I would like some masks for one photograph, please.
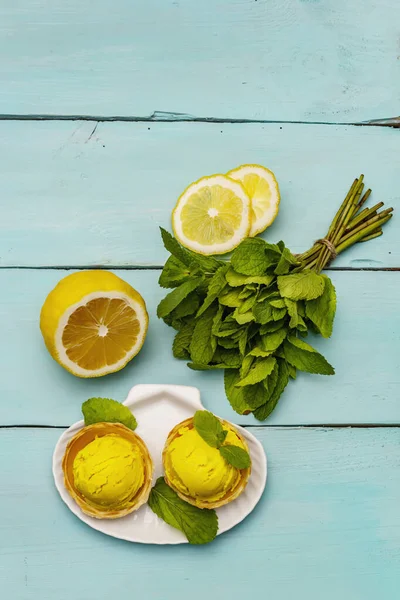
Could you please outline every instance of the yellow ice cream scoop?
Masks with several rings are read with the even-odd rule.
[[[78,491],[90,501],[106,507],[118,507],[134,496],[144,481],[144,462],[143,457],[138,446],[116,434],[110,434],[97,438],[79,451],[74,460],[73,467],[74,483]]]
[[[197,432],[194,427],[192,417],[177,425],[169,434],[163,453],[163,459],[166,481],[179,495],[182,499],[201,508],[216,508],[234,500],[244,489],[250,475],[251,468],[240,470],[234,467],[225,460],[217,448],[211,447]],[[228,431],[224,444],[237,446],[248,451],[246,442],[241,434],[229,422],[221,421],[224,429]]]
[[[67,490],[85,513],[98,518],[118,518],[136,510],[147,500],[150,492],[153,468],[151,457],[142,439],[124,425],[116,423],[97,423],[81,429],[68,444],[63,461],[64,479]]]

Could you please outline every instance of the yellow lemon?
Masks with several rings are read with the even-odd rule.
[[[78,377],[99,377],[122,369],[140,350],[144,342],[148,326],[148,316],[143,298],[133,287],[111,272],[96,270],[73,273],[62,279],[48,295],[42,308],[40,318],[40,327],[46,345],[52,357],[63,367]]]
[[[275,219],[278,213],[280,200],[279,188],[274,173],[266,168],[259,165],[247,164],[249,165],[243,165],[226,173],[229,177],[241,183],[250,199],[251,203],[251,226],[249,235],[252,237],[265,230]]]
[[[206,255],[227,253],[235,248],[244,239],[248,236],[250,227],[250,200],[241,184],[221,174],[218,174],[203,178],[191,184],[179,198],[172,215],[172,223],[175,236],[182,245],[198,253]]]

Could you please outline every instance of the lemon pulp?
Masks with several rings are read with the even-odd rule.
[[[135,344],[140,330],[140,325],[135,310],[122,299],[97,298],[76,309],[69,318],[62,334],[62,341],[68,358],[80,367],[87,370],[96,370],[108,365],[112,365],[120,361]]]
[[[241,221],[242,201],[231,190],[223,188],[219,185],[214,186],[202,189],[201,193],[195,193],[191,195],[182,210],[182,231],[187,238],[206,246],[224,243],[232,238],[235,232],[240,226]]]

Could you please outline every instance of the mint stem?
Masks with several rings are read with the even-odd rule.
[[[363,174],[357,179],[355,179],[333,220],[326,235],[325,239],[332,243],[338,255],[349,247],[358,242],[371,240],[382,235],[382,226],[392,218],[393,207],[378,212],[385,204],[380,202],[370,208],[361,209],[371,194],[370,188],[362,195],[364,186],[363,181]],[[309,250],[297,256],[300,265],[292,272],[298,272],[304,269],[312,269],[320,273],[333,259],[332,253],[325,243],[316,242]]]

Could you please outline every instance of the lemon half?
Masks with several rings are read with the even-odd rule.
[[[216,254],[221,254],[231,251],[244,239],[248,236],[250,228],[250,200],[241,184],[221,174],[216,174],[208,177],[204,177],[189,186],[180,197],[172,214],[172,223],[175,236],[182,245],[198,253],[207,255]]]
[[[41,311],[40,326],[45,343],[52,357],[63,367],[78,377],[99,377],[122,369],[140,350],[144,342],[148,326],[148,316],[145,303],[140,294],[127,283],[111,272],[94,270],[74,273],[62,279],[47,297]]]
[[[266,168],[259,165],[250,164],[243,165],[226,173],[229,177],[241,183],[250,199],[251,203],[251,226],[249,235],[252,237],[265,230],[275,219],[278,213],[280,200],[280,195],[277,181],[273,172]]]

